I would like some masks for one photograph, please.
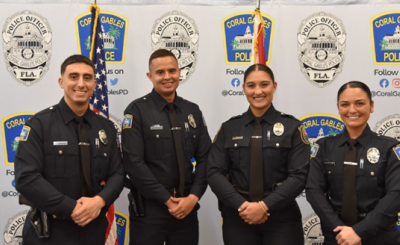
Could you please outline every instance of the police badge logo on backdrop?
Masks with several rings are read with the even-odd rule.
[[[5,245],[9,245],[22,244],[23,242],[23,238],[22,234],[26,216],[29,210],[25,210],[16,214],[9,218],[5,226],[3,234],[4,239],[4,243]]]
[[[309,81],[316,86],[322,88],[332,83],[342,71],[345,56],[346,38],[346,32],[342,21],[331,14],[323,12],[319,12],[312,15],[303,20],[300,25],[297,36],[298,42],[298,57],[301,69],[302,72]]]
[[[152,51],[160,49],[165,49],[169,50],[174,54],[178,61],[178,65],[181,70],[180,79],[180,84],[183,84],[192,75],[195,70],[198,56],[199,34],[195,21],[185,14],[178,11],[171,11],[158,18],[152,28],[151,39]]]
[[[371,20],[371,27],[372,43],[374,62],[375,65],[392,64],[400,64],[400,11],[391,11],[389,12],[385,12],[375,16]]]
[[[303,219],[302,220],[303,226],[304,240],[304,244],[306,245],[323,244],[324,240],[324,237],[322,233],[319,217],[314,213],[313,213]]]
[[[377,122],[373,131],[380,135],[382,135],[394,138],[400,141],[400,115],[398,114],[394,114],[388,116]]]
[[[223,37],[225,54],[225,58],[226,64],[251,64],[251,53],[253,45],[254,23],[254,16],[252,16],[253,12],[239,12],[228,16],[222,20]],[[265,23],[264,28],[264,41],[266,64],[270,63],[274,25],[274,19],[266,14],[262,14]]]
[[[128,24],[128,19],[125,17],[116,13],[112,12],[101,11],[100,16],[100,21],[103,28],[103,36],[106,64],[119,64],[124,63],[125,57],[125,50],[127,34]],[[79,53],[89,58],[89,56],[91,41],[90,33],[91,29],[91,13],[87,12],[75,18],[77,36],[78,40],[78,49]]]
[[[38,82],[44,75],[48,71],[49,67],[52,50],[52,31],[47,19],[35,12],[26,10],[24,11],[18,12],[7,18],[2,30],[3,44],[3,54],[7,69],[14,79],[25,86],[30,86]]]
[[[23,140],[27,138],[29,133],[27,130],[23,130],[25,123],[36,113],[28,112],[26,113],[19,113],[13,114],[2,119],[1,123],[3,139],[5,162],[6,165],[14,165],[14,159],[18,144],[21,139]]]

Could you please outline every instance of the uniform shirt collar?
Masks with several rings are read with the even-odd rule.
[[[271,125],[276,121],[277,113],[272,103],[270,107],[261,117],[262,119]],[[249,108],[243,115],[243,117],[245,125],[249,124],[251,122],[255,119],[255,117],[250,108],[249,106]]]
[[[356,139],[359,144],[364,148],[366,148],[370,140],[370,136],[372,132],[368,124],[367,125],[366,127],[360,136]],[[347,130],[345,130],[339,137],[339,145],[341,146],[345,144],[350,138],[347,132]]]
[[[77,116],[70,108],[66,103],[63,96],[63,98],[60,100],[59,105],[60,111],[62,116],[64,120],[64,123],[67,124],[71,121]],[[83,116],[83,117],[88,124],[91,125],[93,124],[93,119],[94,113],[89,107]]]
[[[159,111],[161,111],[167,106],[168,102],[153,88],[151,93],[150,93],[154,100]],[[183,99],[177,95],[177,92],[175,92],[175,98],[173,102],[176,107],[180,110],[181,110]]]

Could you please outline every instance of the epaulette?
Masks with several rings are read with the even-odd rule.
[[[241,115],[238,115],[231,117],[228,121],[238,118],[241,118],[243,114],[239,114]]]
[[[299,121],[297,118],[292,115],[281,112],[281,116],[284,117],[288,117],[297,121]]]

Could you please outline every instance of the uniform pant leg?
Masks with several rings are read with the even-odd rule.
[[[239,215],[238,211],[231,209],[225,205],[221,205],[221,211],[223,219],[223,223],[222,227],[224,244],[227,245],[242,245],[247,244],[256,245],[260,245],[262,241],[262,237],[261,233],[257,229],[257,225],[250,225],[245,222]]]
[[[145,202],[145,212],[146,212],[144,217],[136,217],[136,216],[131,205],[129,206],[130,218],[130,232],[129,230],[130,238],[130,245],[163,245],[167,237],[168,232],[170,227],[169,226],[173,217],[170,215],[166,206],[147,199]]]
[[[190,245],[198,245],[199,241],[199,228],[198,221],[197,212],[199,208],[199,204],[196,204],[191,213],[183,219],[177,219],[173,217],[171,224],[171,228],[167,236],[166,245],[183,245],[181,244]]]
[[[294,202],[287,207],[283,209],[278,211],[272,212],[269,218],[265,223],[261,225],[262,231],[262,245],[304,245],[304,237],[300,210],[296,202]]]
[[[28,215],[25,220],[23,231],[23,245],[51,245],[55,244],[70,245],[80,245],[80,227],[71,220],[54,219],[50,218],[49,222],[50,222],[50,238],[41,238],[39,239],[35,230],[30,221]]]
[[[396,245],[400,244],[400,233],[397,227],[394,225],[389,230],[383,229],[378,230],[376,234],[376,235],[373,236],[362,240],[362,245],[375,245],[379,244],[392,245]]]

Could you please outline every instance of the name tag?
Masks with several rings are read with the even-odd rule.
[[[153,124],[150,128],[150,130],[163,130],[163,126],[158,124],[154,125]]]
[[[232,137],[232,140],[242,140],[243,138],[243,136],[236,136]]]
[[[357,162],[352,162],[344,161],[344,164],[347,165],[356,166],[357,164]]]
[[[53,146],[64,146],[68,145],[68,142],[66,141],[54,141],[53,144]]]

